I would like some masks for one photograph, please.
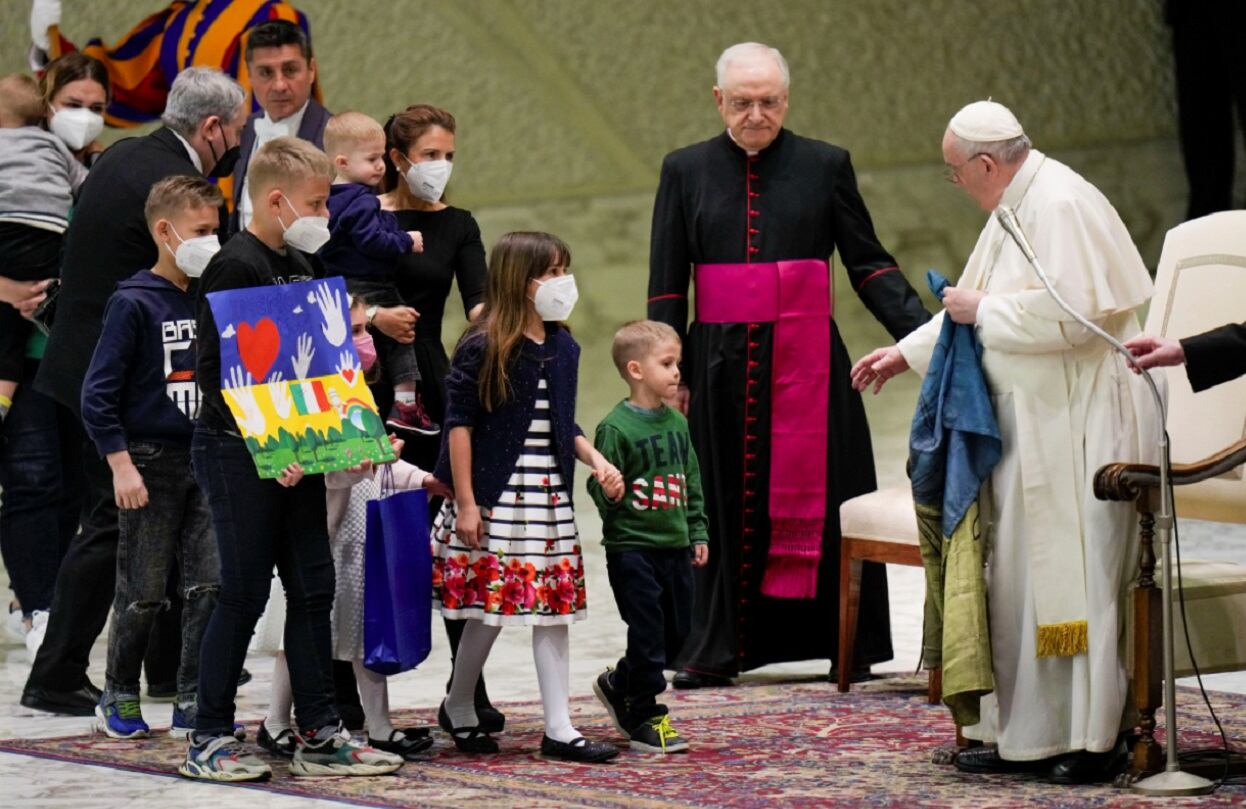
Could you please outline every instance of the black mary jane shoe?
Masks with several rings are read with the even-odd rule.
[[[451,731],[450,735],[457,749],[462,752],[474,754],[495,754],[499,752],[499,744],[489,734],[478,727],[456,728]]]
[[[1051,759],[1035,761],[1012,761],[1001,758],[996,747],[992,744],[962,750],[956,753],[952,762],[958,771],[974,774],[1017,774],[1042,772],[1051,766]]]
[[[733,682],[731,678],[719,675],[685,669],[677,672],[671,681],[674,688],[683,690],[731,686]]]
[[[1065,785],[1084,785],[1108,782],[1124,771],[1128,764],[1128,745],[1122,740],[1111,750],[1101,753],[1081,751],[1058,757],[1046,773],[1045,780],[1050,783]]]
[[[478,727],[481,732],[490,734],[503,732],[505,724],[505,716],[491,705],[483,706],[477,703],[475,710],[477,717]],[[438,712],[438,726],[447,733],[453,733],[454,729],[443,700]]]
[[[433,746],[434,742],[427,728],[414,728],[396,729],[392,731],[388,739],[380,739],[368,736],[368,744],[375,749],[396,754],[409,761],[416,760],[423,753]]]
[[[568,743],[560,742],[547,736],[543,736],[540,749],[543,756],[579,763],[602,763],[614,758],[619,754],[619,749],[608,742],[590,741],[580,736]]]

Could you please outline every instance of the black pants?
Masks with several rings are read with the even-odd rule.
[[[71,411],[34,389],[33,382],[39,363],[27,360],[12,407],[0,430],[0,548],[13,591],[27,617],[34,611],[51,609],[58,569],[77,530],[82,498],[81,466],[82,428]],[[12,308],[0,303],[0,309]]]
[[[56,691],[72,691],[84,687],[91,648],[104,626],[114,597],[118,527],[111,471],[92,443],[88,441],[81,445],[82,468],[87,487],[80,518],[80,530],[71,542],[59,569],[46,634],[32,667],[26,686]],[[148,647],[148,657],[170,658],[175,671],[180,653],[180,643],[171,643],[178,633],[163,631],[158,636],[171,642],[166,645]],[[160,621],[171,620],[165,612]]]
[[[63,238],[62,234],[26,225],[0,221],[0,276],[16,281],[38,281],[54,277],[58,274]],[[34,325],[22,316],[14,306],[0,305],[0,380],[19,381],[25,360],[25,346]]]
[[[1187,220],[1233,208],[1232,192],[1234,177],[1234,106],[1241,129],[1246,133],[1246,3],[1235,1],[1220,3],[1185,2],[1172,20],[1180,139],[1190,191]]]
[[[666,689],[664,671],[679,652],[690,629],[693,595],[693,578],[689,549],[654,550],[626,550],[607,552],[607,569],[609,579],[621,617],[628,627],[626,655],[619,660],[611,681],[614,688],[625,696],[628,717],[619,719],[629,729],[666,712],[666,707],[657,705],[656,697]]]
[[[216,604],[201,642],[196,733],[205,737],[232,733],[237,683],[256,624],[268,601],[272,570],[275,564],[286,594],[287,612],[284,637],[297,725],[306,733],[339,721],[334,702],[330,626],[335,580],[328,536],[324,476],[311,474],[290,489],[272,480],[259,480],[253,461],[241,437],[199,427],[194,435],[191,452],[194,475],[208,500],[220,558],[220,586]]]

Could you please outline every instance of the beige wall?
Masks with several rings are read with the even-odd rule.
[[[955,277],[985,217],[940,180],[939,141],[947,119],[962,103],[990,96],[1013,107],[1037,145],[1082,171],[1116,203],[1149,263],[1156,261],[1164,232],[1180,220],[1186,190],[1176,147],[1171,52],[1157,0],[810,0],[765,3],[718,0],[595,2],[583,0],[301,0],[309,17],[329,108],[358,108],[379,117],[419,100],[446,106],[460,119],[459,156],[450,194],[478,214],[488,241],[510,228],[541,228],[562,234],[572,245],[584,298],[572,321],[586,345],[586,427],[620,391],[611,380],[603,342],[619,321],[642,314],[652,192],[663,153],[720,131],[710,94],[715,57],[728,43],[748,39],[763,40],[784,50],[794,75],[789,126],[802,134],[831,140],[851,150],[880,235],[916,284],[931,265]],[[64,31],[73,39],[115,39],[160,2],[64,0]],[[21,69],[27,30],[24,0],[0,1],[0,69]],[[854,356],[886,338],[852,296],[840,275],[838,313]],[[912,389],[871,408],[884,454],[898,449],[906,432]]]

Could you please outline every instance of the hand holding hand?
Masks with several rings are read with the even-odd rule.
[[[877,349],[859,360],[851,370],[852,388],[862,392],[874,382],[874,395],[879,392],[887,380],[909,368],[907,362],[897,347],[891,346]]]
[[[601,486],[606,497],[612,501],[617,501],[623,496],[624,486],[621,472],[598,453],[594,459],[593,470],[592,474]]]
[[[449,485],[439,480],[434,476],[430,474],[423,479],[422,487],[432,495],[449,499],[453,498],[453,491]]]

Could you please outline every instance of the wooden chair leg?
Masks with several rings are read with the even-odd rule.
[[[838,671],[838,692],[849,692],[857,625],[861,579],[862,573],[862,561],[851,558],[851,540],[844,540],[840,568],[840,584],[839,593],[840,599],[837,667]]]
[[[941,668],[933,668],[928,671],[928,704],[936,705],[942,703],[941,686]]]

